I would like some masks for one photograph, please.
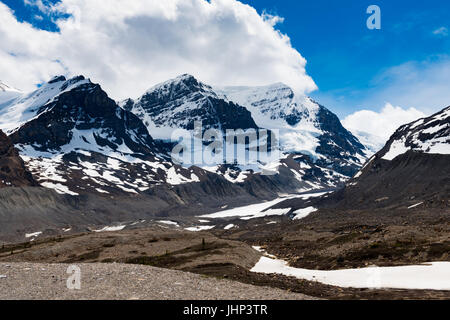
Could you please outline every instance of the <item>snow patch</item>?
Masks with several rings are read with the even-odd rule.
[[[193,232],[197,232],[200,231],[213,229],[216,226],[193,226],[195,227],[191,227],[185,228],[185,230]]]
[[[34,238],[42,234],[42,231],[38,231],[40,232],[28,233],[30,234],[25,234],[25,238]]]
[[[269,274],[274,273],[290,276],[311,281],[317,281],[326,284],[342,287],[365,288],[380,288],[445,290],[450,290],[450,262],[434,262],[417,265],[390,267],[371,267],[355,269],[347,269],[326,271],[320,270],[313,270],[290,267],[285,261],[264,256],[259,261],[250,271]]]
[[[422,202],[415,204],[408,207],[407,209],[411,209],[419,206],[424,203]]]
[[[405,153],[411,149],[405,146],[405,140],[403,139],[401,140],[397,140],[393,141],[391,145],[389,151],[381,158],[383,159],[391,161],[392,160],[398,156]]]
[[[306,207],[308,208],[299,209],[295,211],[294,210],[295,217],[292,219],[297,220],[302,219],[306,217],[310,214],[319,210],[313,207]]]
[[[119,231],[123,230],[126,226],[127,225],[123,225],[119,226],[108,226],[98,230],[92,230],[95,232],[108,232]]]

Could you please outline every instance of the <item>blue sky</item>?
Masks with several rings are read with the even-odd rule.
[[[54,17],[50,14],[45,14],[45,12],[42,12],[38,6],[27,5],[25,0],[0,0],[14,10],[17,19],[22,22],[28,22],[37,28],[46,30],[51,31],[58,31],[57,27],[52,21]],[[42,3],[46,5],[50,4],[54,4],[60,1],[58,0],[43,0]]]
[[[448,100],[449,94],[439,94],[448,87],[450,59],[450,38],[449,33],[450,1],[444,0],[344,0],[340,1],[322,0],[309,1],[295,0],[274,1],[264,0],[241,0],[257,9],[260,14],[264,12],[281,17],[285,20],[274,27],[290,37],[292,45],[307,59],[306,71],[320,88],[311,94],[318,102],[328,107],[342,118],[360,109],[380,111],[387,102],[405,108],[414,107],[426,113],[430,113],[450,104]],[[29,22],[36,28],[57,32],[58,28],[52,21],[56,16],[39,7],[39,0],[2,0],[6,4],[13,9],[17,20]],[[381,8],[382,30],[369,30],[366,26],[367,17],[366,8],[372,4],[376,4]],[[42,0],[44,4],[54,3],[58,0]],[[35,5],[24,4],[28,1],[32,1]]]
[[[417,65],[418,71],[433,62],[437,62],[450,53],[450,39],[448,35],[450,28],[450,1],[444,0],[354,0],[332,1],[326,0],[304,1],[287,0],[283,1],[253,0],[243,0],[260,11],[283,17],[285,21],[277,27],[290,37],[293,45],[308,61],[307,70],[320,89],[311,95],[322,103],[333,106],[333,110],[343,116],[356,108],[382,108],[383,97],[376,97],[377,90],[383,90],[385,84],[379,82],[391,68],[408,63]],[[377,4],[381,10],[382,30],[369,30],[366,26],[366,21],[369,16],[366,12],[367,6]],[[390,94],[384,98],[386,102],[396,103],[395,97]],[[434,109],[439,106],[416,105],[428,112],[427,108]]]

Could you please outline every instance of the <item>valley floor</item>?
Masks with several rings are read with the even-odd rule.
[[[215,299],[296,299],[312,297],[326,299],[450,299],[450,290],[384,289],[352,288],[341,287],[281,274],[266,274],[251,271],[261,259],[262,253],[251,246],[259,244],[297,268],[302,266],[297,258],[305,252],[305,267],[309,269],[341,269],[357,264],[355,268],[363,267],[369,263],[387,264],[387,259],[379,256],[384,254],[390,258],[390,265],[421,264],[421,260],[448,261],[448,231],[443,222],[441,232],[435,230],[414,242],[400,242],[406,236],[409,240],[416,227],[406,226],[400,233],[394,229],[386,233],[398,241],[391,243],[390,236],[384,236],[386,244],[369,247],[373,240],[378,239],[381,232],[360,233],[356,230],[350,235],[338,227],[334,232],[314,229],[318,227],[310,221],[305,230],[300,222],[282,221],[287,218],[271,216],[253,220],[244,220],[239,228],[190,232],[172,225],[76,234],[35,239],[30,242],[3,245],[0,249],[0,298],[7,299]],[[66,270],[69,265],[80,266],[82,274],[82,291],[67,292],[65,282],[68,277]],[[347,255],[343,255],[339,247],[347,247]],[[312,261],[312,252],[317,260],[315,268]],[[367,255],[356,255],[351,252],[361,252]],[[337,259],[340,267],[335,266]],[[309,244],[310,250],[304,249]]]
[[[66,272],[69,264],[10,263],[0,263],[0,299],[7,300],[25,299],[66,300],[95,300],[99,299],[116,300],[222,300],[226,299],[237,300],[307,300],[314,298],[301,294],[273,288],[255,286],[233,281],[214,278],[191,273],[140,265],[95,263],[87,264],[78,264],[81,270],[81,290],[67,289],[67,280],[69,276]]]

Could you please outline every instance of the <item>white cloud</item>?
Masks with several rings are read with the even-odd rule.
[[[379,113],[371,110],[360,110],[346,117],[342,122],[347,129],[351,131],[367,133],[382,141],[386,141],[401,125],[409,123],[425,116],[424,113],[414,108],[404,109],[400,107],[392,105],[388,102]]]
[[[449,33],[448,30],[449,29],[445,27],[441,27],[433,31],[433,34],[441,37],[447,37]]]
[[[42,6],[44,2],[27,0],[31,4],[37,4],[41,10],[73,14],[69,19],[55,19],[61,32],[55,33],[34,29],[30,24],[17,22],[12,13],[4,4],[0,3],[0,62],[1,78],[13,86],[28,90],[32,85],[46,80],[56,73],[83,74],[100,83],[113,98],[137,97],[154,84],[184,73],[189,73],[208,83],[218,85],[261,85],[281,81],[293,87],[299,92],[309,92],[317,88],[314,82],[305,72],[306,60],[291,45],[289,37],[274,29],[277,23],[282,22],[282,18],[266,14],[260,15],[251,7],[235,0],[143,0],[139,1],[101,0],[63,0],[52,8]]]
[[[389,69],[378,77],[373,82],[374,87],[372,92],[365,104],[380,105],[388,101],[394,105],[406,106],[415,108],[429,114],[439,111],[450,104],[450,92],[449,88],[450,78],[450,56],[445,55],[433,57],[425,61],[412,61]]]
[[[450,78],[450,55],[440,55],[431,57],[423,61],[412,61],[396,66],[387,69],[375,77],[368,85],[367,89],[362,89],[349,87],[323,93],[317,92],[312,95],[322,103],[332,107],[342,118],[358,109],[376,110],[377,107],[383,106],[388,102],[396,106],[400,106],[417,109],[426,114],[430,115],[450,105],[450,92],[449,88]]]

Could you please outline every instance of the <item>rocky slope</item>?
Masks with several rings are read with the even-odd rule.
[[[314,206],[320,208],[367,209],[383,208],[388,209],[404,209],[409,210],[438,208],[450,210],[450,107],[448,107],[429,117],[418,120],[399,128],[391,137],[382,150],[373,156],[353,178],[347,182],[345,188],[323,198],[306,203],[291,201],[280,206],[291,206],[293,210],[307,206]]]
[[[17,150],[14,146],[9,138],[0,130],[0,188],[7,187],[37,186],[37,184],[30,173],[25,167],[23,160],[21,159]]]

